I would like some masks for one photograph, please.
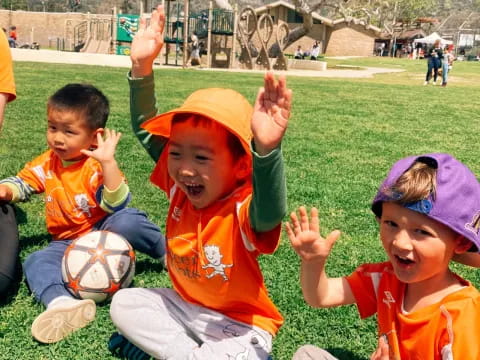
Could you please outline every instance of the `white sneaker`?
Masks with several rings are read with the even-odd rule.
[[[423,85],[425,86],[429,84],[428,80],[427,82],[426,80]]]
[[[32,336],[38,341],[44,343],[54,343],[59,341],[71,333],[79,329],[84,327],[89,323],[94,320],[96,312],[96,305],[94,301],[90,299],[85,300],[69,299],[68,300],[58,301],[54,306],[50,306],[33,321],[31,329]]]
[[[438,84],[437,83],[436,81],[434,82],[433,83],[434,86]]]

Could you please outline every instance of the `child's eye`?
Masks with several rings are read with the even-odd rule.
[[[433,234],[426,230],[422,229],[416,229],[415,232],[425,236],[433,236]]]
[[[169,154],[169,156],[174,157],[179,157],[180,155],[180,153],[176,151],[170,151]]]
[[[196,157],[195,158],[200,161],[206,161],[210,159],[206,156],[200,155],[196,155]]]
[[[393,221],[389,220],[385,220],[384,223],[385,224],[390,227],[397,227],[397,224]]]

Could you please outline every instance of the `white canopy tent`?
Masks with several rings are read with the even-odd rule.
[[[436,42],[434,41],[440,40],[441,44],[444,45],[449,45],[454,43],[452,41],[441,38],[438,33],[435,32],[423,38],[416,39],[415,38],[414,43],[421,43],[432,44]]]

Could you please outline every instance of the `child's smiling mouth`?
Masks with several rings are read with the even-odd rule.
[[[203,192],[204,188],[204,186],[203,185],[195,184],[188,184],[184,183],[184,185],[187,191],[188,195],[194,197],[198,197]]]
[[[402,257],[398,255],[394,255],[395,258],[398,264],[402,266],[409,266],[414,264],[416,262],[406,257]]]

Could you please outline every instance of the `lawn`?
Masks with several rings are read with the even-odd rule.
[[[378,186],[393,162],[407,155],[431,152],[449,152],[468,165],[475,173],[480,174],[478,135],[479,124],[480,62],[456,62],[447,87],[422,86],[426,62],[383,58],[328,60],[330,65],[337,64],[402,68],[405,72],[380,75],[372,79],[337,79],[288,77],[289,84],[294,93],[291,122],[283,143],[288,189],[288,207],[291,211],[302,204],[314,205],[320,208],[323,233],[339,228],[343,235],[334,248],[327,265],[327,272],[332,276],[349,275],[360,263],[383,261],[385,257],[378,239],[377,223],[368,208]],[[8,106],[4,128],[0,137],[0,178],[13,175],[28,161],[46,149],[45,132],[45,104],[49,95],[68,82],[89,82],[97,86],[111,99],[111,114],[108,126],[123,132],[117,159],[129,182],[133,195],[132,205],[146,211],[152,220],[163,228],[167,207],[166,197],[147,180],[154,164],[132,134],[129,122],[129,100],[125,69],[89,66],[29,63],[15,63],[15,71],[18,93],[18,99]],[[263,256],[260,260],[271,296],[285,317],[285,323],[274,342],[274,359],[287,360],[300,345],[310,343],[329,349],[340,359],[368,359],[375,346],[376,319],[360,320],[354,306],[332,309],[311,309],[303,300],[299,284],[299,260],[283,234],[281,246],[273,256]],[[30,334],[31,323],[43,309],[28,292],[23,281],[19,287],[0,307],[0,359],[111,359],[105,343],[115,329],[108,315],[108,305],[99,306],[96,320],[88,327],[53,345],[42,345],[33,340]],[[218,86],[235,88],[253,102],[263,77],[257,74],[160,69],[155,71],[159,109],[163,111],[179,105],[186,96],[197,88]],[[45,230],[42,196],[37,196],[31,202],[19,205],[21,245],[21,259],[47,244],[49,237]],[[158,265],[139,253],[134,286],[149,287],[169,286],[168,274],[157,271]],[[477,270],[453,263],[454,270],[480,287],[480,276]]]

